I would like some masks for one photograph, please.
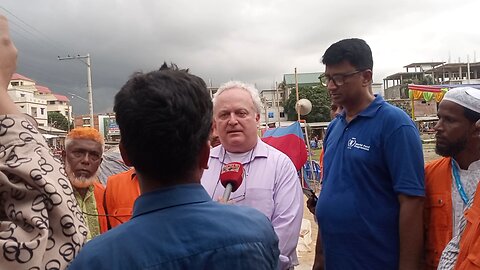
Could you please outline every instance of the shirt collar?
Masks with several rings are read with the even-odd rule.
[[[371,102],[369,106],[361,112],[360,111],[359,116],[367,117],[371,118],[375,116],[378,111],[382,106],[385,101],[384,100],[380,95],[375,95],[375,99]]]
[[[369,104],[369,106],[359,113],[358,116],[373,118],[385,102],[385,100],[379,95],[375,95],[375,99]],[[345,118],[346,117],[346,113],[344,109],[341,114],[340,114],[342,118]]]
[[[134,204],[133,217],[139,216],[154,211],[156,211],[172,207],[182,205],[199,203],[211,201],[210,197],[201,184],[185,184],[161,189],[143,194],[139,197],[137,199]]]
[[[257,138],[257,143],[255,147],[254,146],[254,151],[252,160],[258,157],[267,157],[268,155],[268,149],[266,143],[265,143],[259,138]],[[222,145],[220,145],[210,150],[210,157],[212,158],[219,159],[220,161],[224,159],[225,150]]]
[[[85,192],[85,196],[83,199],[82,197],[79,192],[78,192],[76,188],[73,188],[74,194],[77,200],[87,201],[90,197],[94,195],[94,184],[93,184],[89,186],[86,193]]]

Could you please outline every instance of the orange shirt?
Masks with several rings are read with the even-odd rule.
[[[477,187],[473,203],[469,209],[465,211],[465,216],[467,223],[464,231],[462,234],[460,242],[460,250],[456,264],[454,270],[469,270],[480,269],[480,185],[477,185]]]
[[[95,182],[94,183],[94,195],[96,203],[98,216],[98,219],[100,227],[100,232],[103,233],[108,230],[107,229],[107,221],[105,215],[103,199],[104,201],[104,195],[105,189],[102,184],[98,181],[97,181]]]
[[[136,199],[140,194],[140,190],[138,180],[133,168],[125,172],[110,176],[107,180],[107,184],[105,192],[105,206],[108,217],[108,221],[112,229],[113,228],[127,221],[131,218],[133,210],[133,206]]]
[[[453,236],[453,216],[452,195],[451,191],[452,183],[451,158],[441,158],[427,164],[425,168],[425,189],[426,195],[424,217],[425,234],[426,240],[425,246],[426,250],[425,255],[426,262],[425,269],[437,269],[442,252]]]

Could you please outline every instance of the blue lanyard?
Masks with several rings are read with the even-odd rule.
[[[469,200],[465,192],[462,184],[460,180],[459,170],[454,161],[453,158],[451,160],[452,170],[456,186],[459,193],[465,205],[467,205]]]

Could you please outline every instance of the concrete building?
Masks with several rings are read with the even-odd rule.
[[[37,90],[36,88],[35,81],[22,75],[15,73],[12,78],[8,87],[8,93],[23,114],[24,113],[29,114],[35,118],[40,126],[44,127],[48,126],[47,115],[47,101],[41,97],[36,94]]]
[[[118,142],[120,139],[120,131],[114,113],[109,113],[105,114],[94,114],[94,125],[93,127],[99,131],[107,142]],[[74,127],[90,127],[90,114],[84,115],[76,115],[74,118]]]
[[[265,125],[272,124],[276,122],[278,127],[278,121],[287,121],[287,116],[284,111],[284,105],[286,100],[285,89],[279,89],[278,90],[272,89],[267,89],[265,90],[261,90],[260,95],[263,105],[263,110],[260,115],[260,123]]]
[[[442,63],[442,64],[425,71],[425,75],[426,74],[431,76],[434,84],[480,84],[480,62],[476,62],[474,63]]]
[[[12,77],[8,89],[9,94],[17,105],[20,107],[21,112],[32,115],[36,119],[40,126],[44,127],[48,127],[48,112],[59,112],[69,120],[73,119],[72,116],[72,108],[69,100],[66,96],[53,93],[48,87],[37,85],[35,81],[16,72]]]
[[[72,108],[70,104],[70,100],[66,96],[58,94],[54,94],[49,88],[44,86],[36,85],[37,92],[36,95],[46,100],[47,102],[47,112],[57,112],[61,114],[70,121],[73,119],[72,114]]]

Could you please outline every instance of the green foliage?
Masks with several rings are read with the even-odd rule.
[[[305,119],[307,123],[318,122],[326,122],[330,121],[330,107],[331,101],[330,96],[326,87],[322,86],[307,86],[305,87],[299,87],[299,99],[305,98],[309,100],[312,104],[312,111],[308,114],[304,116],[301,116],[301,119]],[[293,121],[297,120],[297,113],[295,109],[296,99],[296,94],[295,89],[292,89],[289,97],[285,105],[285,111],[288,115],[288,120]]]
[[[68,129],[68,122],[67,118],[60,113],[58,112],[47,112],[48,120],[49,125],[55,128],[56,128],[67,131]],[[73,126],[74,125],[70,125],[71,129]]]
[[[408,79],[404,79],[402,84],[400,87],[400,98],[403,99],[408,99],[409,97],[409,93],[408,84],[427,85],[432,85],[434,84],[433,79],[430,75],[423,76],[423,74],[420,78]]]

